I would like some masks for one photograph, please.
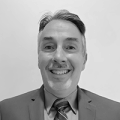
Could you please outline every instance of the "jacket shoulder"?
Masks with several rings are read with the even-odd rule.
[[[110,99],[97,94],[87,90],[83,89],[81,89],[90,99],[91,97],[91,99],[94,103],[98,103],[96,102],[100,103],[104,103],[114,105],[120,105],[120,102],[115,101]]]
[[[29,103],[30,103],[33,96],[36,96],[36,94],[39,94],[39,89],[35,89],[37,90],[33,90],[19,95],[11,98],[5,99],[0,102],[0,111],[3,111],[1,112],[5,111],[5,112],[9,111],[13,111],[19,108],[21,110],[22,110],[26,109]]]
[[[28,111],[30,110],[29,107],[33,102],[31,102],[38,98],[41,100],[43,96],[41,96],[43,92],[43,87],[40,88],[35,90],[33,90],[31,91],[17,96],[10,98],[4,100],[0,102],[0,120],[2,119],[3,120],[18,120],[16,119],[23,120],[28,120],[29,118],[29,116]]]
[[[90,98],[93,105],[96,106],[97,113],[108,114],[108,113],[114,116],[115,116],[120,119],[120,102],[115,101],[99,95],[90,91],[84,89],[80,89]]]
[[[31,100],[29,99],[33,97],[33,95],[38,94],[36,93],[40,90],[38,89],[34,90],[18,95],[10,98],[5,99],[0,102],[0,104],[4,104],[17,102],[22,101],[26,101]]]

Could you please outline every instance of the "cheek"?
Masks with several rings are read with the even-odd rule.
[[[38,65],[39,69],[43,69],[47,66],[50,59],[51,59],[50,55],[46,54],[42,52],[39,52],[38,59]]]
[[[79,71],[83,65],[83,59],[82,55],[76,54],[77,55],[70,56],[69,61],[70,59],[70,61],[73,66],[74,70],[78,71],[79,73],[78,69]]]

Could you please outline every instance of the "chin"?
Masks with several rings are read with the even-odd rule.
[[[54,91],[59,91],[66,90],[70,88],[72,84],[72,80],[70,79],[69,79],[65,82],[59,82],[55,83],[55,82],[49,80],[48,83],[51,89],[56,90]]]

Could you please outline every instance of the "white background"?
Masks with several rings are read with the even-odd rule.
[[[111,99],[120,102],[120,1],[118,0],[0,0],[0,101],[7,98],[15,96],[40,87],[42,83],[40,72],[37,66],[37,38],[39,23],[40,18],[42,14],[48,11],[54,12],[60,9],[67,9],[71,12],[78,14],[82,20],[85,24],[87,29],[86,34],[87,45],[88,59],[85,70],[83,71],[80,79],[79,86],[93,92]]]

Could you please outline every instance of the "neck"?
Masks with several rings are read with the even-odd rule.
[[[74,92],[77,88],[76,86],[74,89],[70,90],[57,91],[51,90],[53,91],[45,89],[48,90],[46,91],[58,98],[64,98],[68,96]]]

